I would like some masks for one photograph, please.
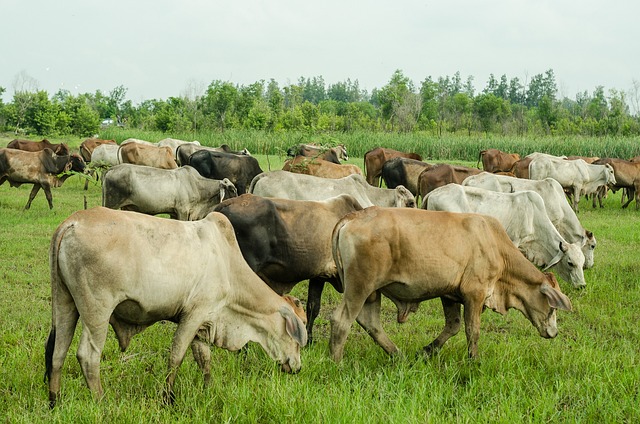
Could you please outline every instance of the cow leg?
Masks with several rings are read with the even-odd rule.
[[[627,207],[635,197],[636,199],[638,195],[638,193],[635,189],[635,187],[629,187],[625,189],[625,190],[627,194],[627,201],[622,206],[623,209]],[[636,201],[636,208],[638,208],[638,205]]]
[[[30,193],[28,201],[25,207],[25,211],[26,210],[30,209],[31,204],[33,200],[36,196],[41,187],[39,184],[34,184],[32,189]]]
[[[77,358],[80,364],[87,385],[97,398],[101,398],[104,393],[100,379],[100,361],[101,355],[106,339],[109,325],[108,320],[92,319],[93,323],[83,320],[83,328],[77,352]],[[97,319],[101,316],[98,314]]]
[[[436,339],[434,340],[428,345],[423,348],[424,352],[428,355],[431,355],[437,352],[444,344],[447,340],[459,332],[461,325],[461,304],[445,298],[441,298],[445,320],[445,325],[443,329]]]
[[[574,186],[573,191],[573,198],[572,202],[573,208],[576,213],[578,212],[578,207],[580,199],[580,191],[578,187],[576,186]]]
[[[209,345],[196,337],[191,344],[192,353],[195,360],[199,367],[203,373],[204,379],[204,384],[208,386],[210,382],[211,362],[211,351]]]
[[[325,283],[324,280],[317,278],[313,278],[309,280],[307,304],[307,324],[308,342],[310,345],[313,341],[312,332],[314,322],[319,314],[321,305],[321,298]]]
[[[477,356],[478,344],[480,329],[480,321],[483,305],[482,300],[474,300],[474,296],[469,296],[472,297],[465,303],[464,308],[465,332],[466,332],[468,351],[468,357],[472,359]],[[482,294],[475,296],[476,298],[483,298]]]
[[[167,404],[173,404],[175,400],[175,395],[173,391],[173,385],[179,368],[184,358],[187,349],[193,341],[202,322],[185,316],[179,324],[174,335],[168,362],[168,373],[166,379],[166,385],[164,399]]]
[[[335,362],[340,362],[343,356],[345,344],[353,322],[359,314],[366,300],[367,294],[363,295],[362,291],[349,290],[350,285],[345,284],[346,288],[342,301],[333,314],[331,318],[330,353]],[[372,295],[375,296],[375,291]]]
[[[387,335],[382,327],[380,319],[381,301],[381,294],[377,291],[375,294],[375,299],[371,300],[371,296],[365,303],[357,317],[357,321],[367,332],[388,354],[392,356],[398,353],[398,348]]]
[[[53,210],[52,194],[50,186],[46,185],[43,185],[42,187],[49,205],[49,208]]]
[[[55,306],[56,310],[55,321],[52,326],[52,329],[47,342],[45,357],[45,361],[47,366],[45,377],[49,382],[49,401],[50,409],[54,407],[58,399],[61,385],[61,371],[70,346],[72,342],[79,315],[72,298],[68,304],[68,301],[64,313],[58,305]]]

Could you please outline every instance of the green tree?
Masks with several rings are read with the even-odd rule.
[[[217,80],[211,83],[208,88],[203,99],[204,105],[204,113],[212,118],[212,122],[214,127],[223,131],[233,123],[233,117],[238,96],[238,91],[236,87],[229,82],[225,82]]]

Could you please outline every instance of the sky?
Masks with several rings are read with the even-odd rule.
[[[385,86],[398,69],[417,86],[429,76],[436,80],[459,72],[464,82],[471,75],[478,92],[485,87],[490,75],[526,81],[553,68],[560,96],[572,98],[579,92],[593,93],[597,86],[627,92],[640,78],[640,3],[636,0],[426,0],[366,1],[344,0],[110,0],[1,0],[0,13],[0,86],[5,88],[4,102],[10,102],[16,89],[40,89],[52,95],[62,88],[74,94],[102,92],[107,94],[118,85],[127,88],[126,98],[136,104],[145,100],[203,93],[211,82],[218,80],[244,85],[273,79],[282,87],[303,78],[323,77],[326,86],[351,79],[368,91]]]

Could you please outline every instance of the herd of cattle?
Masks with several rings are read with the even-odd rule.
[[[575,287],[586,286],[583,269],[594,266],[595,235],[582,226],[576,213],[580,196],[594,195],[594,203],[611,189],[626,189],[629,200],[640,197],[640,162],[617,159],[571,158],[535,153],[524,158],[492,149],[480,152],[483,169],[424,162],[419,155],[383,148],[366,152],[363,177],[360,167],[341,163],[348,158],[345,146],[294,145],[282,170],[264,172],[250,152],[171,139],[153,143],[129,138],[119,145],[112,140],[87,139],[77,155],[63,145],[15,140],[0,151],[0,183],[34,184],[26,209],[41,187],[52,209],[51,188],[58,186],[73,173],[108,166],[102,177],[102,207],[75,212],[59,226],[51,240],[52,326],[46,346],[46,375],[51,406],[55,405],[60,389],[61,369],[79,320],[84,324],[77,354],[88,387],[99,396],[103,395],[98,366],[110,324],[124,352],[133,336],[160,319],[178,323],[171,350],[165,398],[172,402],[174,377],[189,345],[208,382],[210,370],[209,344],[236,351],[250,341],[256,342],[289,373],[301,369],[300,349],[311,340],[325,282],[344,295],[331,320],[330,355],[340,362],[349,330],[356,320],[389,355],[399,351],[380,325],[381,294],[397,305],[397,321],[403,323],[423,300],[440,297],[446,322],[441,334],[423,349],[431,355],[459,330],[464,318],[469,356],[476,357],[481,313],[485,307],[502,314],[512,307],[522,312],[545,339],[557,335],[556,309],[571,310],[571,302],[561,291],[552,269]],[[298,282],[309,280],[306,314],[297,300],[286,295]],[[424,249],[424,239],[437,240],[438,249]],[[150,216],[167,213],[172,219]]]

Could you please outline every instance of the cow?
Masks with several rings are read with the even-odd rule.
[[[467,177],[462,184],[464,186],[477,187],[497,192],[510,193],[527,190],[535,191],[542,197],[547,215],[560,234],[570,243],[580,243],[585,257],[585,269],[593,267],[594,261],[594,252],[597,243],[594,234],[583,227],[574,211],[566,200],[563,188],[556,180],[549,178],[542,180],[531,180],[501,175],[486,173],[481,173],[474,176]]]
[[[613,168],[616,182],[611,188],[614,192],[621,188],[626,191],[627,201],[622,204],[622,208],[626,208],[635,198],[636,202],[636,210],[640,208],[640,162],[635,162],[628,160],[613,158],[601,158],[592,164],[603,165],[609,164]],[[599,193],[598,199],[600,200],[600,207],[602,207],[602,193]],[[593,207],[596,207],[596,199],[594,196]]]
[[[424,199],[427,194],[433,190],[451,183],[461,184],[467,177],[484,172],[476,168],[446,164],[437,164],[432,167],[423,171],[418,178],[418,191],[424,202]]]
[[[29,210],[33,200],[41,188],[44,192],[50,209],[53,209],[51,187],[60,187],[72,174],[66,171],[72,171],[80,173],[85,172],[85,163],[78,154],[64,155],[56,155],[51,149],[45,148],[44,150],[32,152],[9,148],[1,148],[0,153],[0,185],[7,181],[13,187],[18,187],[23,184],[33,184],[25,210]]]
[[[341,294],[343,289],[337,276],[331,248],[331,233],[336,223],[348,213],[362,209],[359,203],[352,197],[345,194],[322,201],[307,201],[276,198],[267,198],[250,194],[244,194],[238,197],[225,200],[215,207],[215,211],[225,214],[232,224],[242,253],[251,268],[278,294],[286,294],[300,281],[309,280],[307,307],[307,331],[309,342],[313,341],[312,332],[313,324],[320,311],[321,298],[325,282],[329,282]]]
[[[175,400],[173,386],[177,371],[190,344],[198,364],[209,382],[210,352],[206,344],[212,344],[231,351],[237,351],[251,341],[259,343],[270,357],[281,365],[283,372],[297,372],[301,368],[300,349],[308,342],[305,326],[288,301],[275,293],[254,273],[243,258],[229,220],[220,213],[212,213],[202,220],[185,222],[160,218],[132,212],[97,207],[76,212],[64,221],[53,234],[49,254],[52,294],[52,324],[45,350],[45,381],[48,381],[50,406],[54,407],[59,397],[62,366],[73,338],[78,319],[82,322],[82,333],[78,347],[77,356],[88,387],[98,398],[104,394],[100,379],[100,360],[110,323],[114,330],[121,350],[125,351],[133,336],[160,320],[169,320],[178,324],[170,350],[165,392],[165,400],[171,403]],[[180,260],[176,260],[176,252],[180,252]]]
[[[313,144],[299,144],[289,148],[286,155],[290,157],[303,156],[322,159],[339,165],[342,161],[346,161],[349,159],[346,148],[344,144],[340,144],[334,147],[321,146]]]
[[[586,163],[591,164],[592,164],[600,159],[599,157],[595,157],[577,156],[568,156],[567,155],[566,160],[574,160],[581,159],[585,161]]]
[[[295,158],[286,160],[282,169],[291,172],[316,176],[326,178],[338,179],[353,174],[357,174],[362,175],[362,171],[357,165],[351,164],[338,164],[318,158],[311,158],[304,156],[296,156]]]
[[[159,147],[169,147],[172,151],[174,158],[176,158],[176,154],[177,148],[181,145],[186,145],[201,146],[200,141],[188,141],[170,138],[165,138],[155,143]]]
[[[527,260],[513,245],[501,224],[493,217],[483,215],[419,210],[371,207],[345,216],[335,227],[332,238],[333,254],[345,292],[341,302],[331,317],[330,353],[334,361],[339,362],[343,356],[345,343],[352,323],[355,319],[389,355],[397,354],[398,348],[385,333],[380,321],[381,295],[388,297],[397,307],[397,321],[401,323],[406,321],[410,312],[414,312],[422,301],[440,296],[444,311],[445,325],[439,336],[424,348],[425,353],[432,354],[439,350],[447,340],[459,331],[462,319],[461,308],[463,304],[468,357],[473,358],[477,356],[481,314],[486,307],[504,315],[511,307],[519,310],[536,328],[543,338],[554,338],[557,334],[556,309],[571,310],[572,306],[568,297],[562,293],[553,273],[543,273]],[[436,241],[437,245],[425,246],[425,239]]]
[[[170,147],[160,147],[153,145],[147,145],[135,142],[132,142],[120,145],[118,154],[122,163],[129,163],[138,165],[142,165],[165,169],[174,169],[178,167],[172,151]]]
[[[104,144],[96,147],[93,151],[91,155],[91,161],[94,166],[111,166],[116,165],[121,162],[119,158],[119,145]]]
[[[151,146],[156,146],[157,148],[157,144],[149,141],[140,139],[133,138],[129,138],[122,141],[120,145],[125,145],[130,143],[134,143],[146,145]]]
[[[70,150],[68,146],[64,143],[51,143],[48,139],[44,139],[40,141],[35,141],[19,139],[15,139],[8,143],[7,148],[17,149],[25,151],[34,152],[41,151],[47,148],[51,150],[56,154],[62,156],[67,156],[70,154]]]
[[[152,215],[163,214],[169,214],[171,218],[182,220],[196,220],[203,219],[219,203],[226,198],[238,196],[234,185],[227,178],[221,181],[203,177],[191,165],[175,169],[165,169],[129,164],[119,164],[108,170],[103,176],[102,193],[102,206],[114,209],[130,210]]]
[[[239,155],[244,155],[251,156],[250,152],[245,148],[239,151],[234,150],[230,148],[227,144],[223,144],[219,147],[200,146],[189,144],[179,145],[175,154],[177,163],[181,166],[188,165],[190,156],[194,153],[199,150],[207,150],[217,152],[222,152],[234,154]]]
[[[92,154],[95,149],[99,146],[105,144],[115,146],[117,145],[116,141],[112,139],[108,139],[88,138],[83,141],[80,146],[79,151],[85,163],[90,163],[92,159]]]
[[[193,167],[203,176],[208,178],[221,180],[227,178],[233,183],[237,190],[238,194],[243,194],[247,192],[247,188],[254,177],[263,172],[257,159],[253,156],[230,154],[232,153],[210,151],[206,150],[198,150],[189,158],[189,165]]]
[[[364,168],[367,182],[371,185],[378,187],[380,186],[380,178],[383,166],[385,162],[395,157],[404,157],[415,160],[422,161],[422,157],[416,153],[407,153],[387,148],[377,147],[365,153],[364,158]]]
[[[520,155],[516,153],[508,153],[500,151],[500,150],[492,148],[480,151],[477,166],[477,168],[481,160],[483,164],[483,170],[490,173],[503,172],[511,172],[512,169],[516,162],[520,160]]]
[[[432,191],[424,200],[422,209],[466,213],[476,213],[493,216],[502,224],[513,243],[532,263],[547,270],[553,268],[565,280],[577,288],[586,286],[583,270],[585,258],[582,252],[582,240],[574,244],[567,242],[553,225],[546,212],[543,198],[534,191],[520,191],[512,193],[497,192],[475,187],[450,184]]]
[[[434,165],[425,162],[403,157],[396,157],[385,162],[382,168],[381,175],[387,188],[394,188],[400,185],[405,187],[417,198],[419,194],[418,180],[421,172],[428,169],[431,169]]]
[[[348,194],[354,197],[363,208],[375,205],[390,207],[416,207],[415,197],[403,186],[399,186],[394,189],[390,189],[374,187],[368,184],[362,175],[354,174],[338,179],[327,179],[310,175],[298,174],[280,170],[276,170],[260,174],[254,178],[249,189],[250,193],[265,197],[276,197],[297,200],[324,200],[342,194]]]
[[[603,186],[615,186],[616,182],[614,171],[610,164],[600,165],[588,164],[581,159],[573,160],[567,160],[560,158],[545,156],[534,157],[529,166],[529,179],[540,180],[549,177],[556,179],[564,189],[568,191],[574,211],[578,212],[578,206],[581,195],[595,194]]]

